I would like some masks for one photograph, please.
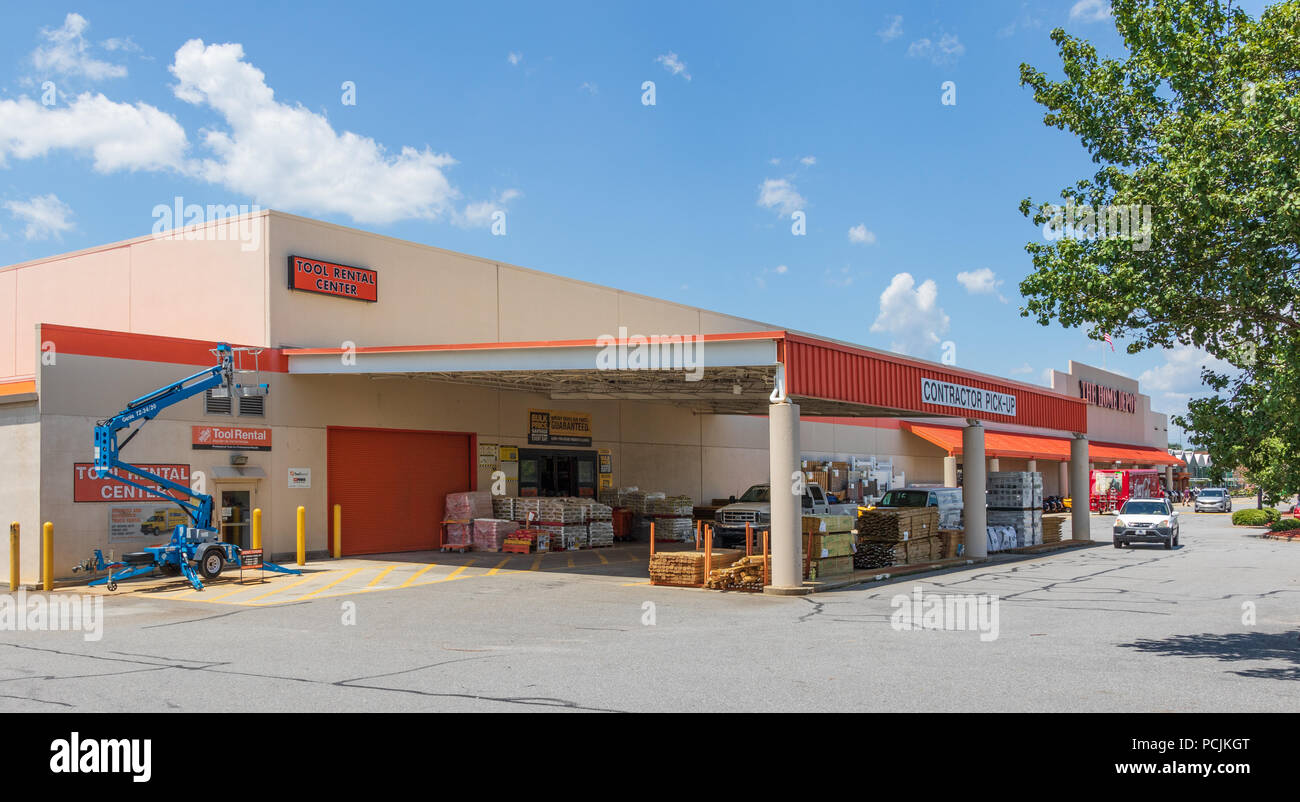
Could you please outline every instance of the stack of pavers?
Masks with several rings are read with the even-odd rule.
[[[854,568],[871,569],[942,559],[942,544],[937,536],[939,520],[937,507],[914,507],[910,508],[887,508],[864,511],[859,515],[856,531],[856,550],[853,561]]]
[[[570,550],[581,548],[585,539],[585,530],[582,507],[561,498],[544,498],[538,500],[539,521],[532,527],[548,532],[550,536],[550,551]]]
[[[853,559],[856,543],[853,531],[854,519],[846,515],[803,515],[802,520],[804,565],[805,579],[826,579],[850,575],[853,571]]]
[[[494,518],[500,519],[517,521],[523,519],[515,517],[514,506],[517,498],[509,496],[492,496],[492,513]]]
[[[694,539],[694,502],[690,496],[669,496],[665,494],[649,494],[644,501],[644,515],[655,523],[655,540],[683,542]]]
[[[1016,548],[1043,544],[1043,485],[1042,474],[1037,472],[990,472],[987,481],[987,526],[992,527],[1011,527],[1016,532]],[[988,551],[995,551],[992,542]]]
[[[612,510],[610,506],[597,502],[590,502],[585,508],[588,546],[594,548],[613,546],[614,533],[612,519]]]

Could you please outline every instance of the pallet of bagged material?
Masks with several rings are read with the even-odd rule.
[[[651,584],[702,586],[706,580],[704,551],[677,551],[671,552],[659,551],[652,556],[649,565]],[[728,566],[745,555],[739,550],[718,549],[712,552],[712,566]]]
[[[845,515],[816,514],[814,515],[802,515],[801,520],[802,532],[806,534],[810,533],[827,532],[831,533],[838,532],[850,532],[854,526],[854,517]]]
[[[854,568],[853,555],[814,559],[810,564],[807,579],[825,579],[852,575]]]
[[[850,532],[837,532],[835,533],[818,533],[804,534],[802,538],[802,553],[806,555],[811,554],[812,559],[852,556],[856,537]]]

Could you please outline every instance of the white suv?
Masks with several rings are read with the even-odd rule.
[[[1179,515],[1165,498],[1130,499],[1124,503],[1114,522],[1113,535],[1113,546],[1119,548],[1136,543],[1161,543],[1167,550],[1179,546]]]

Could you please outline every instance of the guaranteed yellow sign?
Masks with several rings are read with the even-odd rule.
[[[549,410],[529,409],[528,444],[539,445],[558,445],[591,446],[592,440],[591,413],[557,410]]]

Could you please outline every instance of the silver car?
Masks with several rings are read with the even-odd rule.
[[[1232,499],[1225,488],[1208,488],[1203,490],[1198,494],[1194,503],[1194,511],[1199,512],[1232,512]]]

